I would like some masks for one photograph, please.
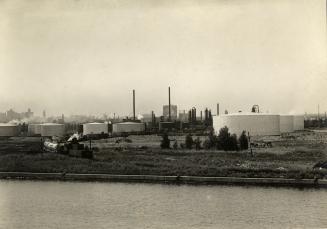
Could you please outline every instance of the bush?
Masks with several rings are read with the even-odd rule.
[[[162,149],[169,149],[170,147],[170,139],[168,138],[168,134],[166,133],[165,132],[162,136],[161,145],[160,145]]]
[[[212,147],[212,146],[209,139],[206,139],[203,143],[203,148],[206,149],[211,149]]]
[[[185,140],[185,147],[188,149],[192,149],[193,144],[194,142],[193,143],[193,139],[191,135],[192,134],[187,134]]]
[[[246,133],[247,132],[243,131],[239,138],[240,148],[242,150],[247,150],[248,148],[248,136],[247,138]]]
[[[175,141],[173,145],[173,147],[175,150],[178,149],[178,144],[176,140]]]
[[[236,134],[230,135],[228,127],[225,126],[219,130],[219,134],[217,138],[217,149],[228,151],[238,150],[237,140],[237,136],[235,135]]]

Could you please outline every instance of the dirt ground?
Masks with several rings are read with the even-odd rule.
[[[161,136],[152,135],[135,135],[124,138],[111,138],[99,140],[92,140],[92,147],[94,151],[94,160],[75,158],[53,153],[40,153],[40,138],[20,138],[0,139],[0,171],[48,172],[100,173],[123,174],[182,175],[207,176],[266,177],[305,178],[312,178],[325,172],[312,169],[313,165],[320,161],[327,161],[327,132],[302,131],[280,136],[275,136],[252,138],[254,142],[272,142],[272,148],[253,148],[253,156],[249,150],[233,152],[227,152],[215,150],[202,150],[170,149],[164,150],[160,149]],[[172,142],[177,141],[179,145],[185,141],[185,136],[169,136]],[[200,136],[200,141],[204,141],[206,137]],[[89,145],[89,141],[83,143]]]

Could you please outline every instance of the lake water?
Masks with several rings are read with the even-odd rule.
[[[159,184],[75,182],[17,181],[1,180],[0,185],[0,228],[16,228],[34,229],[55,228],[177,228],[181,229],[198,228],[307,228],[327,227],[327,189],[304,189],[261,187],[215,186],[169,185]]]

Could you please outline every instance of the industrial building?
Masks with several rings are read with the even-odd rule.
[[[304,115],[294,115],[293,124],[294,127],[294,131],[299,130],[303,130],[304,128]]]
[[[4,123],[0,123],[0,137],[7,137],[18,136],[19,132],[19,129],[17,125],[16,124]]]
[[[108,134],[108,124],[106,123],[99,123],[95,122],[93,123],[89,123],[83,124],[83,135],[104,134]]]
[[[254,136],[261,135],[259,136],[270,135],[280,135],[280,115],[275,114],[259,113],[253,113],[255,112],[248,113],[244,113],[240,113],[228,114],[216,116],[213,116],[213,126],[216,133],[218,133],[220,129],[226,126],[229,128],[229,133],[235,134],[239,136],[244,131],[249,132],[250,136]]]
[[[172,120],[177,120],[177,105],[170,105],[170,119]],[[168,120],[169,118],[169,105],[164,105],[163,108],[163,115],[166,120]]]
[[[294,123],[293,125],[294,120],[294,116],[292,115],[280,115],[280,132],[283,133],[290,133],[294,131]]]
[[[31,136],[36,135],[40,135],[41,133],[41,124],[28,124],[28,135]]]
[[[62,137],[60,136],[64,136],[65,132],[65,126],[63,124],[51,123],[44,123],[46,124],[41,124],[41,136],[48,137],[57,136]]]
[[[123,122],[121,123],[114,123],[113,125],[112,132],[115,133],[140,133],[145,131],[145,124],[140,122]]]

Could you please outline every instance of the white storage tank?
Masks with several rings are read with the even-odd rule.
[[[294,115],[294,120],[293,124],[294,126],[294,130],[304,130],[304,115]]]
[[[294,120],[294,116],[292,115],[280,115],[280,132],[283,133],[289,133],[294,131],[294,123],[293,125]]]
[[[46,124],[41,124],[41,136],[63,136],[65,133],[65,129],[64,124],[50,123],[44,123]]]
[[[37,135],[41,134],[41,124],[28,124],[28,134],[31,135]]]
[[[122,133],[137,132],[141,132],[145,131],[145,127],[144,123],[132,122],[123,122],[121,123],[117,123],[113,124],[113,133]]]
[[[230,133],[240,136],[243,130],[247,132],[252,136],[280,135],[280,115],[273,114],[259,113],[236,113],[232,114],[228,114],[216,116],[213,116],[213,126],[216,133],[218,134],[220,129],[226,126],[228,127]]]
[[[0,123],[0,136],[3,137],[7,137],[18,136],[19,132],[19,129],[17,125],[16,124],[4,123]]]
[[[104,123],[99,123],[93,122],[95,123],[89,123],[83,124],[83,135],[102,134],[100,133],[108,134],[108,124]]]

